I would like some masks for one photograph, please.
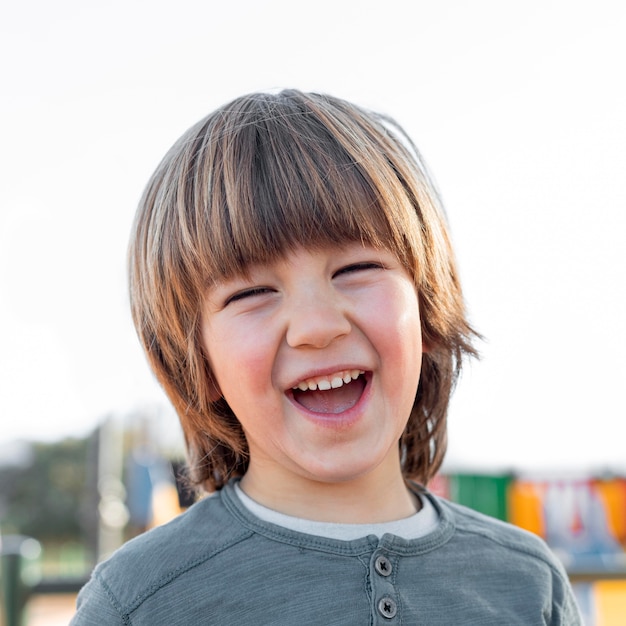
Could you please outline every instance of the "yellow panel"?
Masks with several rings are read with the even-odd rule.
[[[179,503],[178,493],[175,486],[166,482],[155,485],[153,490],[152,501],[152,527],[161,525],[171,520],[182,512]]]
[[[595,626],[624,626],[626,623],[626,580],[607,580],[605,581],[599,581],[594,584],[594,595],[597,614]]]

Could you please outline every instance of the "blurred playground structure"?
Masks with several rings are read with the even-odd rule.
[[[193,500],[182,479],[183,455],[181,441],[159,432],[155,416],[137,415],[123,420],[108,418],[89,438],[49,444],[31,444],[19,458],[0,458],[0,536],[2,555],[0,562],[0,594],[2,598],[1,626],[53,626],[67,623],[79,588],[86,581],[93,566],[130,538],[181,513]],[[566,476],[468,472],[455,470],[442,472],[428,486],[433,492],[497,518],[519,526],[544,538],[564,564],[574,586],[587,626],[610,626],[626,624],[626,477],[619,475]]]

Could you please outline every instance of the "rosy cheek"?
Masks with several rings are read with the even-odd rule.
[[[253,338],[247,343],[247,347],[239,352],[235,363],[231,366],[233,375],[236,379],[240,379],[242,383],[246,385],[248,391],[257,392],[271,383],[272,367],[272,359],[268,356],[272,352],[260,342],[257,337],[256,342]]]

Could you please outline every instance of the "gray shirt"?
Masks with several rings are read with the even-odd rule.
[[[261,520],[242,504],[232,483],[218,493],[197,503],[176,520],[130,541],[95,570],[90,581],[80,593],[74,625],[130,624],[151,626],[208,624],[241,626],[266,624],[359,626],[376,624],[513,626],[552,625],[575,626],[583,623],[563,568],[539,537],[423,492],[435,509],[439,520],[432,532],[415,539],[404,539],[392,534],[370,535],[347,541],[303,533]]]

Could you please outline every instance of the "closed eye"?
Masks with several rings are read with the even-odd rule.
[[[349,265],[338,270],[332,277],[336,277],[345,274],[367,270],[374,269],[383,269],[383,267],[380,263],[370,262],[363,262]]]
[[[264,287],[255,287],[240,291],[232,295],[225,300],[224,307],[231,303],[245,299],[268,293],[272,291],[271,289]]]

